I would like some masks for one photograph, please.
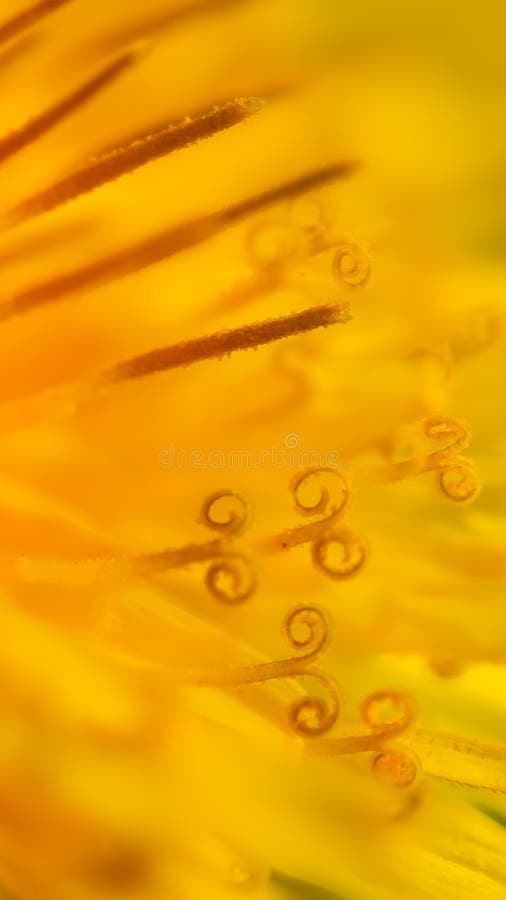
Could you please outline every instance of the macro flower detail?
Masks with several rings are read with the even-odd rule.
[[[290,611],[283,624],[283,632],[289,644],[298,653],[295,657],[234,669],[226,669],[221,672],[190,677],[191,683],[202,686],[236,687],[247,684],[263,684],[273,679],[294,678],[316,679],[327,695],[326,698],[306,696],[294,702],[290,709],[290,721],[297,734],[314,737],[321,735],[330,730],[338,718],[340,706],[338,690],[332,678],[320,669],[313,666],[314,662],[325,647],[328,639],[328,627],[323,614],[317,607],[301,606]]]
[[[323,516],[316,521],[283,532],[279,535],[266,541],[265,548],[268,552],[284,550],[307,543],[311,543],[311,555],[315,566],[328,576],[336,579],[345,578],[355,574],[362,566],[365,560],[366,552],[363,540],[343,523],[343,518],[350,501],[349,486],[343,474],[335,468],[306,469],[296,475],[290,487],[296,511],[305,516]],[[332,501],[329,489],[325,486],[321,486],[319,496],[316,502],[304,501],[302,489],[318,476],[333,476],[334,488],[338,486],[337,501]],[[334,544],[342,549],[342,559],[335,563],[328,562],[328,554]]]
[[[421,422],[421,433],[430,440],[444,443],[439,449],[427,452],[418,442],[418,454],[407,460],[390,463],[384,468],[367,473],[366,477],[379,483],[428,472],[435,471],[438,485],[443,495],[456,502],[469,502],[475,499],[479,491],[479,481],[472,459],[457,452],[467,447],[470,439],[470,428],[462,421],[436,417]]]
[[[344,8],[323,0],[5,0],[0,13],[0,273],[0,897],[6,900],[229,900],[246,894],[259,900],[502,900],[506,878],[504,831],[506,821],[505,668],[504,285],[504,58],[500,11],[487,7],[471,18],[452,4],[370,4]]]

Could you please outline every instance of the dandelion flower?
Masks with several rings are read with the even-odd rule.
[[[109,0],[4,0],[0,17],[0,270],[0,457],[2,548],[0,556],[0,894],[8,900],[108,900],[115,897],[224,900],[246,894],[267,900],[497,899],[503,895],[506,762],[503,722],[505,611],[503,361],[504,236],[501,105],[504,76],[497,12],[469,21],[455,4],[339,6],[325,0]]]

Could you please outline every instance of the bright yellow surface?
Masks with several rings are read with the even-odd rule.
[[[334,0],[102,0],[72,0],[0,47],[0,139],[59,101],[133,44],[139,56],[123,73],[1,166],[0,302],[193,219],[213,213],[340,160],[356,162],[353,172],[308,194],[270,205],[178,254],[122,278],[68,294],[0,323],[0,897],[33,900],[223,900],[246,893],[268,900],[499,900],[504,894],[506,625],[505,428],[504,22],[499,4],[379,2],[341,4]],[[3,213],[108,149],[239,97],[260,97],[266,104],[244,123],[151,163],[32,220],[10,227]],[[163,346],[334,302],[350,302],[351,322],[96,391],[92,378],[117,363]],[[204,498],[224,489],[246,496],[254,513],[242,532],[221,538],[220,557],[232,551],[252,557],[259,582],[244,603],[224,603],[204,582],[211,561],[189,561],[197,546],[220,538],[199,516]],[[309,547],[328,536],[319,514],[304,516],[289,492],[295,475],[309,467],[338,467],[351,499],[331,524],[357,542],[366,559],[351,578],[328,578]],[[291,609],[309,605],[325,611],[329,642],[307,663],[325,673],[317,694],[325,707],[327,676],[338,682],[340,714],[330,730],[319,729],[317,711],[297,724],[292,705],[313,696],[314,677],[300,677],[300,654],[283,639],[282,622]],[[365,699],[378,691],[399,691],[413,711],[403,732],[376,731],[360,712]],[[343,753],[342,739],[372,735],[385,757],[373,768],[371,749]],[[410,784],[392,786],[384,760],[408,766]],[[313,476],[298,497],[307,507],[316,504],[324,479]],[[342,245],[367,269],[354,285],[348,256],[332,267]],[[28,0],[1,0],[0,25],[26,7]],[[139,557],[180,548],[170,568]],[[438,489],[438,478],[457,479],[455,500]],[[454,427],[463,429],[459,451],[450,449]],[[310,251],[315,238],[324,240],[324,252]],[[339,566],[338,546],[324,560]]]

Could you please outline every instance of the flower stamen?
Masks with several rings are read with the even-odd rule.
[[[234,604],[246,601],[253,595],[257,586],[257,576],[253,561],[250,557],[236,550],[230,541],[248,527],[252,516],[251,506],[246,497],[234,491],[224,490],[212,494],[205,499],[201,511],[201,521],[207,527],[220,533],[221,537],[203,544],[193,544],[174,550],[170,549],[138,557],[134,562],[133,567],[136,574],[149,575],[172,568],[184,567],[185,565],[213,560],[206,574],[205,581],[206,587],[215,598],[225,603]],[[228,505],[223,518],[217,517],[218,508],[225,499]],[[231,500],[238,509],[231,507]]]
[[[436,473],[437,483],[441,491],[447,498],[456,502],[466,503],[475,499],[480,489],[480,483],[472,460],[458,453],[459,449],[464,449],[468,446],[470,438],[470,429],[464,422],[443,417],[434,417],[423,421],[422,426],[424,435],[431,440],[443,443],[438,449],[428,453],[421,452],[408,459],[397,462],[388,462],[385,466],[366,473],[362,479],[365,484],[384,484],[402,479],[414,475],[424,474],[432,471]]]
[[[159,372],[190,365],[210,359],[219,359],[234,352],[251,349],[334,324],[344,324],[350,320],[348,304],[329,304],[310,308],[297,313],[256,323],[163,347],[119,363],[97,376],[95,383],[98,388],[107,385],[144,377]]]
[[[41,137],[67,117],[77,112],[87,102],[107,86],[128,68],[137,61],[138,53],[137,49],[131,49],[107,65],[91,78],[83,83],[74,91],[39,115],[29,121],[19,129],[0,139],[0,163],[2,163]],[[7,214],[4,224],[11,225],[23,219],[25,203]]]
[[[333,276],[339,284],[343,282],[349,287],[354,288],[364,286],[369,280],[371,272],[371,263],[369,255],[364,248],[357,244],[343,241],[336,245],[333,257],[332,268]]]
[[[203,116],[185,120],[177,125],[172,125],[149,134],[141,139],[119,146],[91,161],[86,165],[42,191],[25,200],[7,214],[10,225],[48,212],[84,194],[94,190],[160,158],[209,138],[244,121],[263,107],[262,101],[256,98],[240,98],[214,108]],[[0,143],[0,162],[2,158],[2,143]]]
[[[323,515],[322,519],[287,530],[265,541],[262,546],[263,551],[270,553],[284,551],[310,542],[313,564],[327,576],[336,579],[342,579],[354,575],[364,564],[366,556],[365,542],[349,528],[342,526],[336,527],[349,505],[351,497],[348,483],[342,473],[332,467],[309,468],[297,474],[290,487],[297,512],[306,516]],[[328,487],[322,486],[315,502],[304,501],[303,493],[315,476],[332,475],[337,479],[339,492],[332,502]],[[342,559],[337,563],[331,563],[328,558],[330,550],[338,545],[342,550]]]
[[[175,227],[86,265],[27,288],[0,305],[0,321],[6,321],[13,317],[61,300],[77,292],[91,289],[134,274],[206,241],[226,229],[268,206],[290,198],[337,179],[350,175],[355,166],[350,162],[341,162],[312,172],[264,192],[248,198],[232,206]]]
[[[376,751],[372,761],[373,772],[378,779],[390,785],[406,787],[413,783],[418,773],[419,768],[412,756],[404,751],[393,747],[385,748],[385,743],[403,732],[410,726],[413,716],[413,706],[406,695],[396,691],[377,691],[367,696],[361,705],[362,717],[371,729],[371,733],[325,739],[314,744],[308,744],[305,751],[310,757],[340,756]]]
[[[307,677],[316,679],[328,694],[327,701],[320,697],[305,697],[293,703],[290,709],[290,721],[295,731],[301,735],[311,737],[318,736],[328,731],[338,718],[340,707],[339,693],[333,677],[311,665],[326,645],[328,640],[328,626],[322,611],[314,606],[299,606],[292,610],[285,619],[283,627],[284,635],[292,647],[301,654],[294,657],[198,675],[192,673],[188,678],[187,683],[192,686],[207,687],[239,687],[247,685],[260,684],[276,679]]]
[[[41,0],[16,14],[0,26],[0,45],[10,40],[28,28],[37,23],[47,15],[57,10],[73,0]]]

